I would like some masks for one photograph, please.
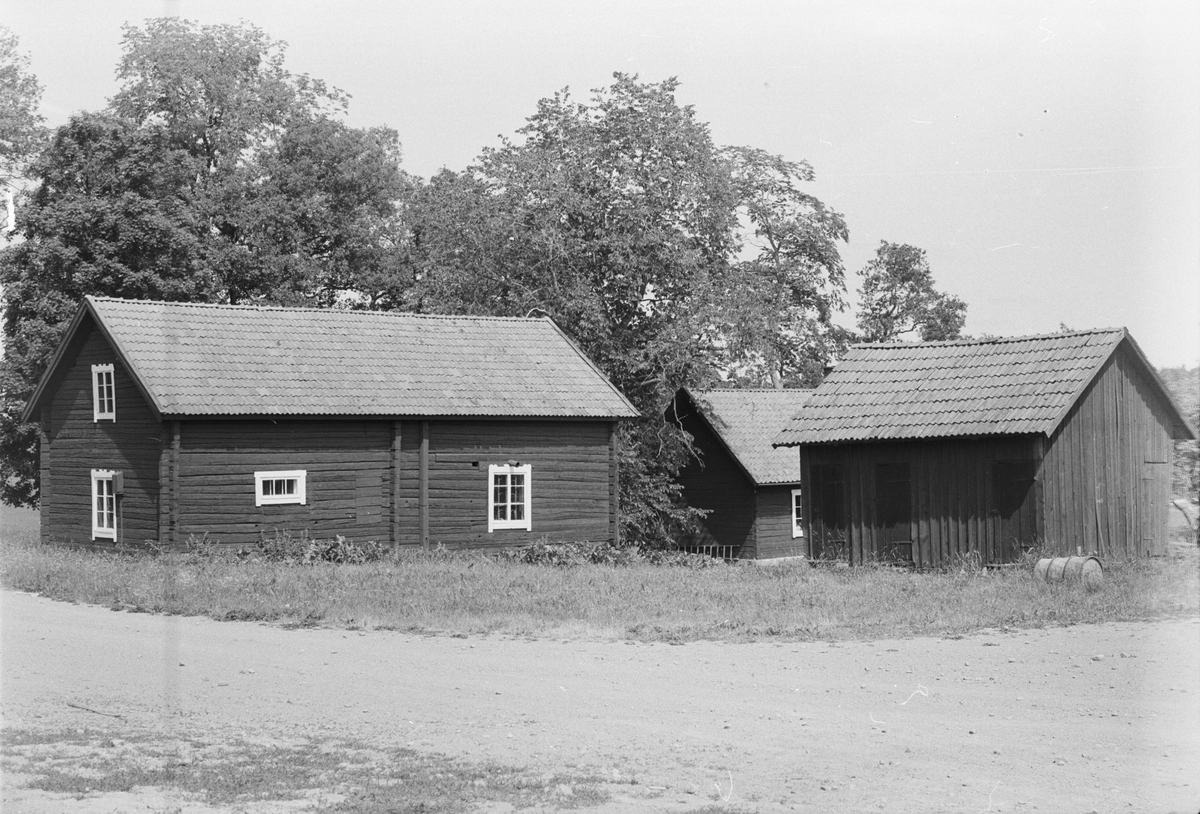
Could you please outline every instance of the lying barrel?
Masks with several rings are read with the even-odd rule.
[[[1096,556],[1070,556],[1072,557],[1042,558],[1037,561],[1034,570],[1035,578],[1049,582],[1081,582],[1086,585],[1096,585],[1103,581],[1103,567],[1101,562]]]

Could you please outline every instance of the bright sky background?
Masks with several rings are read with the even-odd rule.
[[[1018,335],[1072,328],[1127,326],[1155,366],[1197,365],[1200,350],[1200,2],[846,2],[554,2],[483,0],[420,2],[280,0],[0,0],[0,21],[15,31],[44,89],[43,111],[50,125],[62,124],[73,111],[100,109],[114,90],[122,24],[170,12],[205,23],[249,21],[289,44],[287,68],[319,77],[351,94],[350,124],[386,124],[399,130],[408,171],[426,177],[441,167],[461,169],[501,134],[512,134],[543,98],[566,86],[582,99],[620,70],[654,81],[676,75],[682,82],[679,98],[710,124],[717,143],[750,145],[812,163],[819,178],[810,191],[847,217],[852,240],[843,253],[849,271],[860,270],[882,239],[925,248],[938,285],[968,302],[968,334]]]

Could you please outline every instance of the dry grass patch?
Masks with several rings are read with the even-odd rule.
[[[327,812],[378,814],[385,812],[455,812],[475,810],[485,803],[507,803],[516,808],[550,807],[556,810],[599,804],[609,798],[598,778],[557,774],[538,775],[495,764],[475,764],[400,748],[374,749],[350,742],[322,740],[216,742],[196,740],[165,740],[149,735],[115,737],[111,734],[88,730],[48,733],[8,730],[0,740],[2,763],[6,776],[20,778],[22,788],[75,798],[94,797],[130,802],[128,795],[176,804],[195,803],[245,810],[290,801],[302,803],[302,808]]]
[[[535,565],[471,553],[407,552],[368,564],[291,564],[195,554],[117,554],[52,547],[30,542],[6,542],[0,545],[0,585],[63,600],[102,605],[121,610],[270,622],[290,626],[325,626],[463,635],[492,633],[643,640],[869,639],[918,635],[961,635],[982,629],[1139,620],[1200,612],[1200,571],[1195,560],[1172,559],[1109,564],[1103,584],[1095,591],[1070,583],[1048,584],[1035,580],[1029,568],[920,573],[884,567],[837,569],[797,563],[765,568],[734,564],[700,569],[656,566],[636,559],[625,565]]]

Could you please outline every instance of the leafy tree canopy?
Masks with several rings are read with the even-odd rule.
[[[460,173],[443,171],[417,192],[411,209],[413,264],[419,280],[409,293],[411,306],[422,310],[519,315],[546,313],[562,325],[643,413],[644,419],[625,428],[621,510],[628,534],[644,539],[663,539],[673,523],[686,522],[688,513],[676,511],[678,492],[671,478],[688,456],[687,438],[662,418],[663,407],[680,385],[707,385],[722,378],[741,383],[800,381],[824,362],[833,331],[828,317],[843,306],[844,273],[837,245],[848,237],[842,217],[802,190],[812,178],[812,167],[753,149],[717,146],[693,109],[675,101],[676,79],[650,84],[618,72],[611,87],[596,90],[590,102],[576,102],[566,90],[542,101],[516,137],[482,154],[475,165]]]
[[[19,39],[7,28],[0,24],[0,185],[4,185],[23,175],[25,162],[36,152],[44,133],[43,118],[38,112],[42,89],[33,75],[28,72],[28,57],[19,51]]]
[[[907,244],[899,244],[882,241],[874,257],[862,270],[863,284],[859,308],[858,325],[866,342],[889,342],[914,332],[924,341],[958,339],[965,321],[967,305],[959,298],[937,291],[924,250]]]
[[[0,367],[0,500],[33,506],[37,499],[36,428],[17,420],[79,300],[87,294],[170,300],[328,305],[347,298],[375,302],[397,291],[397,259],[406,235],[398,213],[409,183],[400,169],[400,147],[396,133],[388,128],[354,129],[333,116],[345,108],[346,95],[306,76],[293,76],[283,66],[284,46],[253,26],[202,25],[171,18],[125,29],[124,54],[117,71],[122,87],[103,112],[78,114],[59,129],[29,169],[34,185],[19,202],[19,242],[0,253],[0,283],[4,284],[5,359]]]

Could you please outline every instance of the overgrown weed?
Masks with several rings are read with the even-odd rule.
[[[387,552],[370,562],[338,564],[315,558],[209,555],[191,551],[128,555],[7,542],[0,545],[0,585],[64,600],[103,605],[112,609],[272,622],[291,627],[327,626],[462,635],[501,634],[671,641],[829,640],[965,634],[982,629],[1140,620],[1200,612],[1200,565],[1180,559],[1107,563],[1103,583],[1091,590],[1077,584],[1038,582],[1027,566],[984,571],[965,561],[936,573],[887,567],[815,568],[802,561],[763,568],[683,555],[640,553],[589,544],[541,545],[501,555],[439,550]]]

